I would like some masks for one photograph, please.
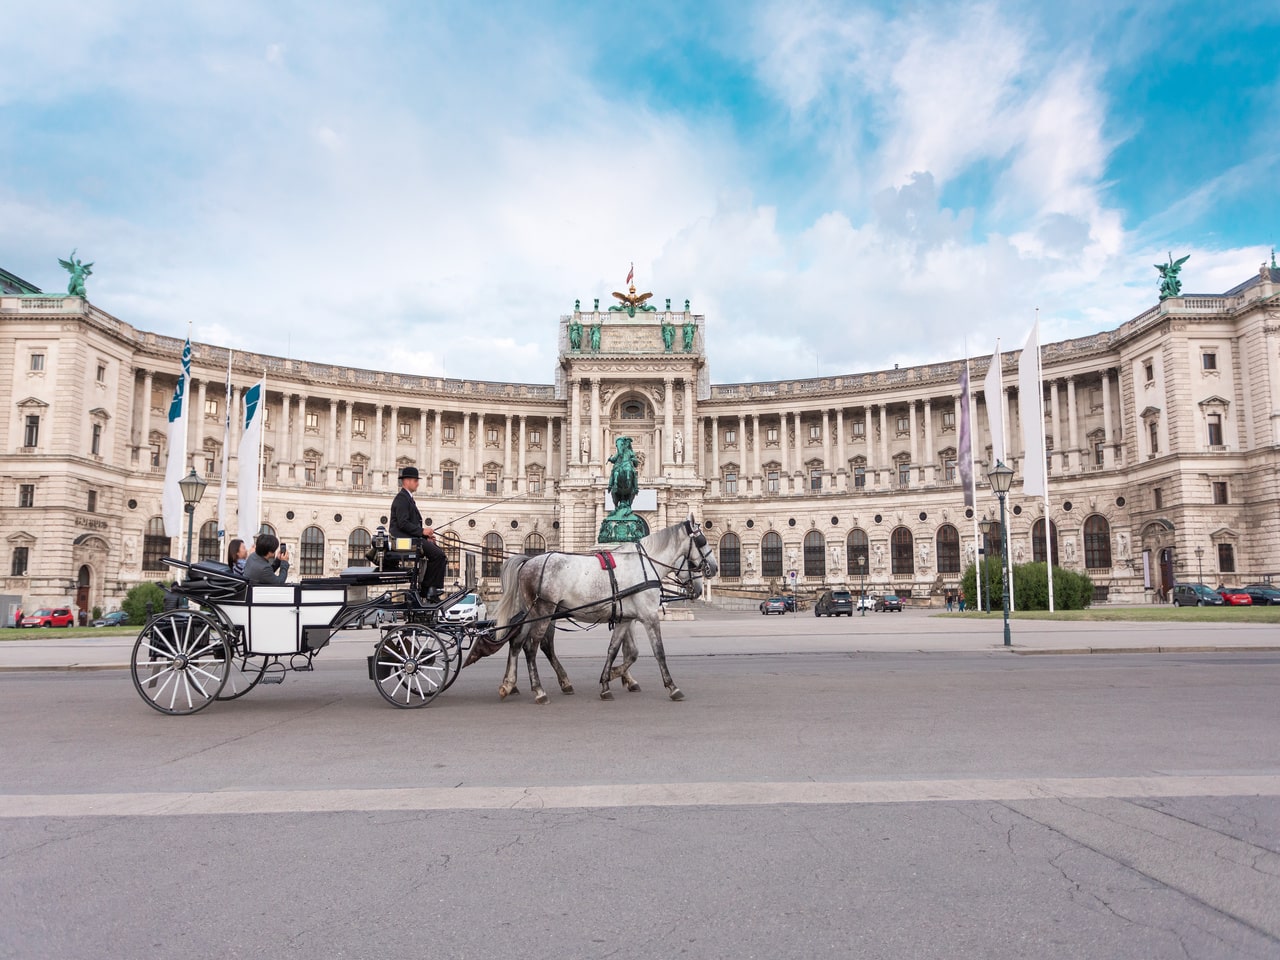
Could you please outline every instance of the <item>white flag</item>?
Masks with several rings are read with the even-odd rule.
[[[227,473],[231,427],[233,392],[231,378],[233,351],[229,351],[228,360],[224,417],[224,433],[220,474],[220,484],[217,507],[218,544],[220,556],[225,556],[228,544],[227,533],[227,512],[226,503],[228,478]]]
[[[239,537],[251,548],[259,528],[258,500],[259,480],[261,468],[261,442],[264,405],[265,381],[260,381],[244,393],[245,410],[243,423],[244,427],[239,446],[239,467],[237,492]]]
[[[184,500],[179,483],[186,475],[187,413],[187,398],[190,379],[191,345],[188,337],[182,353],[182,372],[175,387],[168,414],[168,451],[165,477],[162,492],[162,513],[166,538],[181,537],[183,532],[182,523]]]
[[[1003,385],[1001,355],[998,341],[984,384],[984,396],[991,433],[992,453],[992,462],[987,469],[998,463],[1006,462],[1005,435],[1005,428],[1003,420]]]
[[[1023,491],[1024,496],[1043,496],[1046,492],[1046,454],[1044,440],[1044,425],[1043,394],[1039,367],[1038,320],[1033,326],[1019,359],[1018,383],[1019,387],[1019,412],[1022,425],[1024,455],[1022,467]]]

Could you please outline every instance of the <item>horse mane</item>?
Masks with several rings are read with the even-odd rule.
[[[640,540],[650,552],[663,550],[671,546],[671,542],[679,537],[687,534],[684,519],[678,523],[650,534]]]

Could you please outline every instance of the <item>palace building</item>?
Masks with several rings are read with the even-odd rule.
[[[707,367],[704,316],[634,303],[562,315],[554,384],[529,384],[447,379],[235,352],[231,454],[238,448],[242,395],[267,372],[261,522],[288,543],[301,576],[331,575],[363,560],[372,533],[385,522],[401,465],[414,464],[424,475],[417,500],[455,563],[463,544],[481,551],[484,588],[493,591],[506,553],[584,550],[594,543],[605,509],[608,463],[617,436],[629,436],[642,459],[640,509],[653,529],[695,513],[721,565],[711,592],[759,596],[794,578],[803,593],[840,583],[934,603],[955,586],[978,546],[957,471],[960,361],[825,377],[739,384],[713,384]],[[999,517],[986,477],[990,455],[987,405],[1001,403],[1010,439],[1009,547],[1015,562],[1046,558],[1092,576],[1097,601],[1142,602],[1179,580],[1248,583],[1280,572],[1280,278],[1266,269],[1224,294],[1171,296],[1113,330],[1043,347],[1049,500],[1022,495],[1016,351],[1004,354],[1005,396],[983,396],[986,357],[970,364],[978,520]],[[6,409],[0,453],[0,593],[36,605],[115,606],[134,583],[173,576],[158,558],[180,551],[160,521],[167,409],[180,368],[183,341],[136,329],[78,296],[50,294],[0,270],[0,398]],[[218,558],[216,505],[224,439],[226,347],[193,343],[188,462],[211,484],[194,515],[193,557]]]

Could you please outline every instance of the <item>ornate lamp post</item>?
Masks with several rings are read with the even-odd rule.
[[[192,554],[193,520],[196,505],[200,502],[208,483],[198,475],[193,467],[188,475],[178,482],[184,501],[184,508],[188,518],[188,531],[186,551],[186,562],[190,565]]]
[[[999,461],[987,476],[999,500],[1001,513],[1000,520],[1002,535],[1006,525],[1006,497],[1011,486],[1014,470]],[[1002,568],[1001,572],[1004,626],[1004,646],[1011,646],[1011,639],[1009,621],[1009,589],[1007,559],[1002,549]]]
[[[1197,546],[1194,551],[1197,558],[1198,572],[1198,582],[1203,585],[1202,559],[1204,551],[1202,546]]]
[[[865,590],[866,562],[866,558],[862,556],[858,556],[857,563],[861,578],[860,611],[860,616],[865,617],[866,608],[865,601],[866,597]]]
[[[982,558],[983,594],[986,612],[990,612],[989,562],[989,537],[992,530],[993,522],[988,518],[984,518],[979,525],[983,535],[983,545],[979,552]]]

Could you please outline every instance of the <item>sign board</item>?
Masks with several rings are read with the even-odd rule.
[[[790,570],[788,575],[790,579],[794,584],[797,578],[797,570],[792,569],[794,570]]]
[[[632,503],[632,512],[657,511],[657,497],[656,490],[649,489],[639,491]],[[605,512],[612,512],[615,506],[610,494],[605,492]]]

